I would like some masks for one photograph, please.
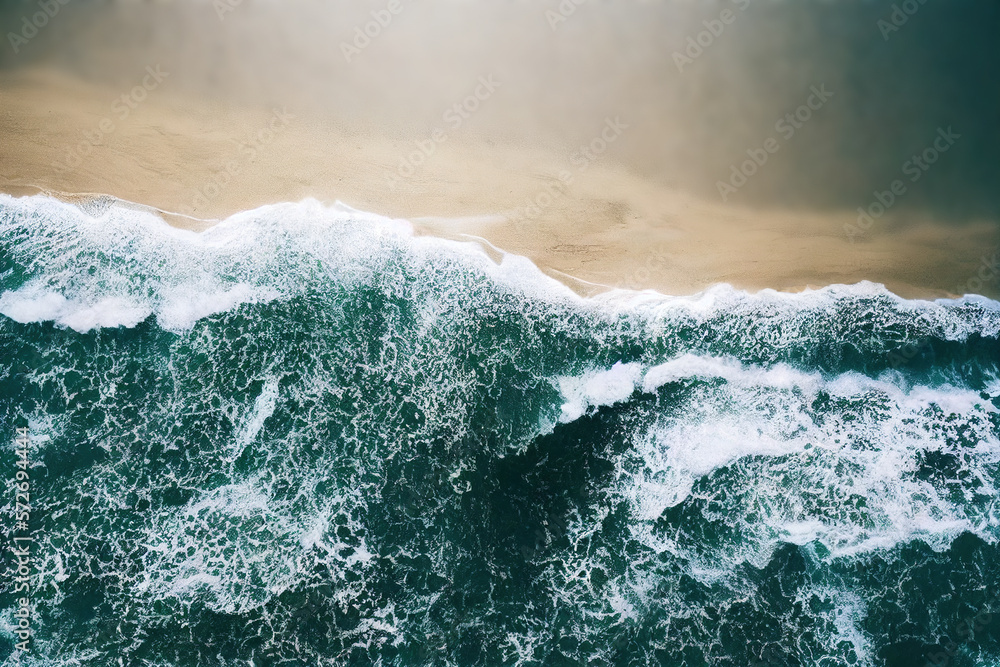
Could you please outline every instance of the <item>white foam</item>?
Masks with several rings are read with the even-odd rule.
[[[134,327],[152,313],[150,309],[137,304],[129,303],[118,297],[109,297],[103,298],[93,303],[79,303],[68,300],[62,294],[31,289],[4,293],[0,298],[0,313],[20,323],[52,321],[80,332],[86,332],[97,328],[125,326]]]
[[[687,355],[647,370],[642,385],[649,392],[679,381],[688,385],[680,405],[663,413],[651,428],[634,436],[639,465],[622,464],[620,490],[639,521],[653,522],[667,509],[691,497],[695,484],[723,468],[739,464],[738,476],[758,474],[730,499],[727,513],[753,540],[729,546],[731,563],[747,560],[763,567],[777,543],[823,544],[834,557],[864,553],[919,539],[938,549],[946,548],[957,535],[968,530],[992,542],[1000,538],[1000,516],[995,508],[979,510],[974,504],[956,503],[951,496],[956,486],[937,485],[916,475],[920,452],[953,450],[944,438],[957,438],[959,426],[975,445],[962,444],[954,451],[978,485],[977,494],[994,493],[991,470],[1000,460],[1000,444],[987,417],[998,410],[975,391],[945,385],[902,387],[888,380],[847,373],[829,379],[780,366],[760,368],[725,359]],[[690,551],[690,547],[647,531],[641,538],[654,551]],[[841,403],[812,410],[821,394]],[[757,517],[744,523],[744,513]],[[739,483],[728,477],[725,486]]]
[[[648,319],[654,328],[679,317],[703,320],[725,314],[767,313],[791,321],[798,314],[823,312],[845,299],[884,299],[901,315],[919,312],[924,332],[959,340],[974,331],[987,336],[1000,334],[1000,303],[971,295],[960,300],[905,301],[870,281],[791,293],[764,290],[751,294],[721,283],[693,296],[670,297],[651,291],[615,290],[584,300],[523,257],[502,252],[499,264],[491,260],[481,244],[414,236],[411,223],[361,211],[340,204],[328,207],[313,199],[266,206],[233,215],[200,233],[174,228],[149,211],[112,203],[89,214],[77,207],[40,195],[22,198],[0,195],[0,237],[28,239],[13,248],[14,255],[30,266],[35,277],[17,290],[0,295],[0,313],[20,322],[50,321],[83,331],[106,326],[133,326],[153,313],[163,328],[175,331],[188,330],[201,318],[232,310],[242,304],[266,302],[300,293],[318,269],[330,281],[348,282],[376,274],[385,263],[403,259],[438,265],[457,261],[499,285],[533,298],[593,308],[610,315],[623,310]]]
[[[410,222],[363,212],[343,205],[326,206],[311,198],[295,204],[271,205],[233,215],[200,233],[172,227],[150,212],[116,204],[100,208],[93,216],[74,206],[41,195],[17,199],[0,194],[0,237],[25,239],[12,248],[13,256],[31,268],[32,279],[0,296],[0,313],[22,323],[48,321],[83,332],[102,327],[133,327],[154,313],[161,328],[179,332],[191,329],[198,320],[248,304],[295,296],[318,280],[342,284],[376,278],[383,268],[394,262],[422,262],[427,265],[459,262],[479,274],[518,292],[546,299],[580,300],[570,289],[544,274],[525,257],[503,254],[499,265],[491,260],[480,244],[414,236]]]
[[[688,353],[651,368],[644,375],[642,386],[644,392],[651,393],[665,384],[693,378],[717,378],[746,385],[771,387],[777,389],[789,389],[802,386],[815,388],[820,376],[800,372],[784,364],[776,364],[767,368],[747,369],[734,359],[701,356]]]
[[[642,371],[642,365],[634,363],[624,364],[618,361],[608,370],[596,370],[578,377],[560,377],[557,381],[564,400],[561,410],[560,421],[567,422],[577,419],[591,406],[612,405],[629,398],[635,389]]]
[[[753,316],[758,322],[777,321],[806,325],[820,318],[828,318],[842,304],[869,302],[868,308],[877,309],[876,320],[894,321],[913,327],[915,336],[933,336],[953,340],[963,340],[973,334],[994,337],[1000,336],[1000,303],[982,296],[966,296],[961,299],[909,300],[899,297],[880,284],[862,280],[854,285],[835,284],[794,293],[766,289],[751,293],[722,282],[699,293],[685,296],[667,296],[648,289],[640,292],[618,289],[593,297],[592,301],[617,313],[644,314],[655,326],[679,320],[705,322],[722,317]],[[780,346],[802,332],[796,325],[770,343]],[[739,336],[743,331],[733,331]]]
[[[60,319],[68,309],[68,301],[60,294],[52,292],[26,293],[6,292],[0,298],[0,313],[20,323],[25,323]]]
[[[991,422],[999,411],[975,391],[953,386],[908,386],[896,381],[898,373],[872,379],[853,372],[830,377],[779,365],[760,367],[724,357],[686,355],[629,375],[643,391],[658,394],[652,421],[633,420],[632,446],[617,458],[613,489],[567,526],[566,537],[573,546],[551,557],[542,577],[564,609],[577,610],[580,636],[585,636],[592,618],[602,625],[641,622],[652,616],[672,618],[699,616],[702,608],[674,590],[688,589],[687,576],[724,595],[744,596],[750,583],[740,565],[767,566],[779,544],[796,544],[807,560],[853,559],[919,540],[940,551],[948,548],[960,533],[969,531],[992,543],[1000,541],[1000,511],[994,504],[956,501],[955,492],[990,498],[998,494],[993,479],[1000,460],[1000,443]],[[861,664],[871,664],[872,642],[863,629],[867,611],[864,600],[852,591],[807,584],[796,590],[797,599],[817,620],[818,641],[846,657],[853,653]],[[955,454],[968,477],[937,482],[917,475],[921,455],[937,451]],[[609,511],[624,511],[631,513],[626,535],[605,536],[609,541],[580,539],[602,529]],[[575,414],[584,402],[586,380],[607,370],[579,374],[569,393],[576,398]],[[595,596],[589,575],[596,571],[611,576]],[[686,501],[692,506],[665,521],[664,511]],[[955,444],[960,431],[966,440]]]
[[[855,593],[830,587],[818,586],[808,586],[798,591],[796,602],[806,608],[818,610],[825,606],[812,604],[814,599],[832,605],[832,609],[825,612],[820,611],[818,615],[827,617],[828,624],[816,624],[816,628],[824,635],[823,645],[839,650],[843,643],[849,644],[857,658],[857,665],[873,665],[871,644],[863,629],[864,621],[868,614],[868,607],[865,601]],[[832,633],[825,628],[832,626]]]
[[[195,322],[205,317],[232,310],[240,305],[275,300],[279,295],[275,289],[265,289],[259,290],[246,283],[240,283],[231,288],[215,293],[198,293],[188,290],[180,290],[169,295],[157,313],[157,320],[163,328],[170,330],[184,330],[192,327]]]
[[[274,378],[268,378],[237,433],[233,448],[232,461],[240,457],[247,446],[255,440],[267,419],[273,414],[277,403],[278,393],[278,381]]]

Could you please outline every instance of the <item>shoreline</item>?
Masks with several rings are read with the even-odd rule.
[[[156,212],[171,225],[198,230],[236,213],[279,202],[295,202],[310,197],[329,205],[338,200],[353,208],[412,222],[416,233],[456,240],[480,238],[501,251],[527,257],[540,269],[584,296],[619,287],[675,295],[694,294],[720,282],[750,292],[768,289],[792,292],[834,284],[878,283],[906,299],[960,296],[955,289],[975,281],[984,261],[992,262],[1000,241],[995,224],[986,220],[956,225],[893,211],[854,240],[844,230],[856,223],[856,211],[757,209],[704,200],[639,174],[612,150],[578,165],[572,151],[553,142],[526,145],[468,131],[439,142],[411,173],[399,167],[414,154],[422,135],[407,136],[396,128],[351,127],[299,111],[229,106],[169,92],[169,78],[130,113],[113,116],[110,104],[118,91],[46,68],[0,73],[0,191],[16,195],[40,193],[71,201],[108,195]],[[982,295],[1000,298],[996,278],[983,282]],[[59,170],[75,152],[86,152],[72,168]]]
[[[938,299],[957,299],[966,296],[981,296],[1000,302],[996,294],[990,295],[974,291],[953,292],[942,290],[929,290],[905,285],[903,293],[883,283],[862,278],[850,283],[809,284],[779,287],[768,285],[745,286],[722,281],[712,283],[688,292],[665,292],[654,287],[638,287],[631,285],[597,283],[563,272],[556,268],[536,265],[547,277],[557,281],[583,298],[592,298],[620,289],[637,293],[649,290],[666,297],[685,297],[694,296],[721,285],[752,295],[767,291],[789,294],[801,294],[838,286],[853,286],[865,281],[881,286],[900,299],[931,301]],[[219,219],[198,219],[120,198],[110,194],[86,193],[56,193],[34,186],[19,186],[11,188],[0,188],[0,193],[17,198],[36,196],[42,196],[77,207],[86,212],[87,206],[98,205],[101,209],[111,205],[152,214],[171,227],[200,234],[225,221],[231,217],[273,205],[294,205],[302,202],[274,202],[238,211]],[[434,232],[456,224],[483,224],[475,219],[455,220],[411,220],[397,218],[411,224],[414,235],[452,241],[476,243],[483,253],[497,264],[504,255],[516,254],[497,246],[487,238],[470,233],[458,232],[439,234]],[[341,202],[317,201],[326,208],[340,204],[353,208]],[[991,266],[996,267],[1000,257],[999,252],[993,254]],[[390,218],[378,212],[360,211],[364,214]],[[988,282],[995,282],[999,276],[995,271]]]

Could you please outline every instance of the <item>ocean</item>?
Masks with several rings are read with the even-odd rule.
[[[488,255],[479,245],[413,235],[410,224],[311,200],[242,212],[201,233],[172,228],[152,214],[103,199],[78,207],[42,197],[0,197],[0,471],[10,483],[0,502],[4,545],[30,544],[26,559],[4,546],[5,570],[27,573],[20,593],[6,575],[0,584],[0,660],[28,666],[665,665],[726,667],[1000,665],[1000,504],[1000,304],[985,297],[904,301],[877,284],[836,285],[800,293],[746,292],[722,284],[690,297],[620,290],[582,298],[517,255]],[[21,602],[30,598],[30,642],[18,649]],[[31,494],[24,510],[15,490]]]

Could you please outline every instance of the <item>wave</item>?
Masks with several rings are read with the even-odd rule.
[[[439,253],[465,263],[532,295],[573,299],[573,293],[522,257],[505,253],[497,267],[478,244],[415,236],[410,222],[358,211],[339,203],[329,208],[315,200],[267,206],[235,215],[199,233],[167,225],[158,214],[104,196],[101,206],[72,205],[43,195],[19,198],[0,194],[0,225],[6,258],[5,274],[21,279],[17,285],[6,279],[1,313],[21,322],[53,321],[78,331],[110,326],[134,326],[152,313],[169,330],[190,329],[197,320],[244,304],[292,296],[302,291],[319,269],[327,280],[346,280],[385,266],[403,247],[422,258]],[[668,296],[651,291],[611,290],[591,300],[602,305],[662,316],[675,311],[704,319],[720,313],[737,316],[743,311],[792,319],[797,313],[807,318],[846,299],[870,299],[887,303],[896,311],[919,312],[929,330],[956,341],[973,331],[995,337],[1000,329],[1000,303],[976,294],[956,299],[904,300],[877,283],[863,282],[853,285],[835,285],[793,293],[765,289],[754,295],[722,283],[693,296]],[[979,313],[975,321],[960,322],[949,315],[960,308]]]
[[[1000,309],[989,299],[905,300],[870,282],[789,294],[767,290],[752,294],[721,284],[692,297],[620,291],[583,299],[520,256],[489,257],[479,245],[415,236],[408,223],[309,201],[246,211],[200,233],[172,228],[148,213],[114,206],[81,209],[42,197],[0,199],[0,438],[24,424],[32,431],[39,570],[36,649],[44,664],[277,664],[673,664],[876,665],[887,654],[916,665],[965,614],[951,599],[984,609],[1000,563],[997,480],[1000,469]],[[986,640],[965,650],[984,660],[1000,651]]]

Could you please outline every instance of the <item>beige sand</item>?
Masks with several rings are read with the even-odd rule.
[[[667,293],[689,293],[722,281],[747,289],[790,289],[867,280],[881,282],[902,296],[935,296],[972,291],[997,296],[996,282],[976,282],[977,271],[996,254],[996,227],[986,222],[947,227],[930,221],[882,219],[852,243],[843,229],[857,214],[740,208],[698,199],[639,176],[606,155],[597,157],[583,172],[564,150],[540,145],[506,145],[453,133],[408,177],[397,178],[401,161],[418,148],[413,139],[389,139],[374,130],[333,126],[290,108],[276,116],[274,110],[225,108],[169,92],[169,80],[153,90],[122,119],[121,90],[89,83],[39,67],[0,73],[0,190],[19,195],[42,191],[67,198],[75,193],[103,193],[161,209],[171,224],[204,229],[212,220],[264,204],[310,197],[414,221],[419,232],[454,238],[479,237],[502,249],[527,256],[546,271],[582,292],[593,293],[609,287],[652,288]],[[79,156],[80,164],[66,170],[67,154]],[[115,128],[105,135],[101,125],[106,117]],[[92,147],[83,132],[99,140]]]

